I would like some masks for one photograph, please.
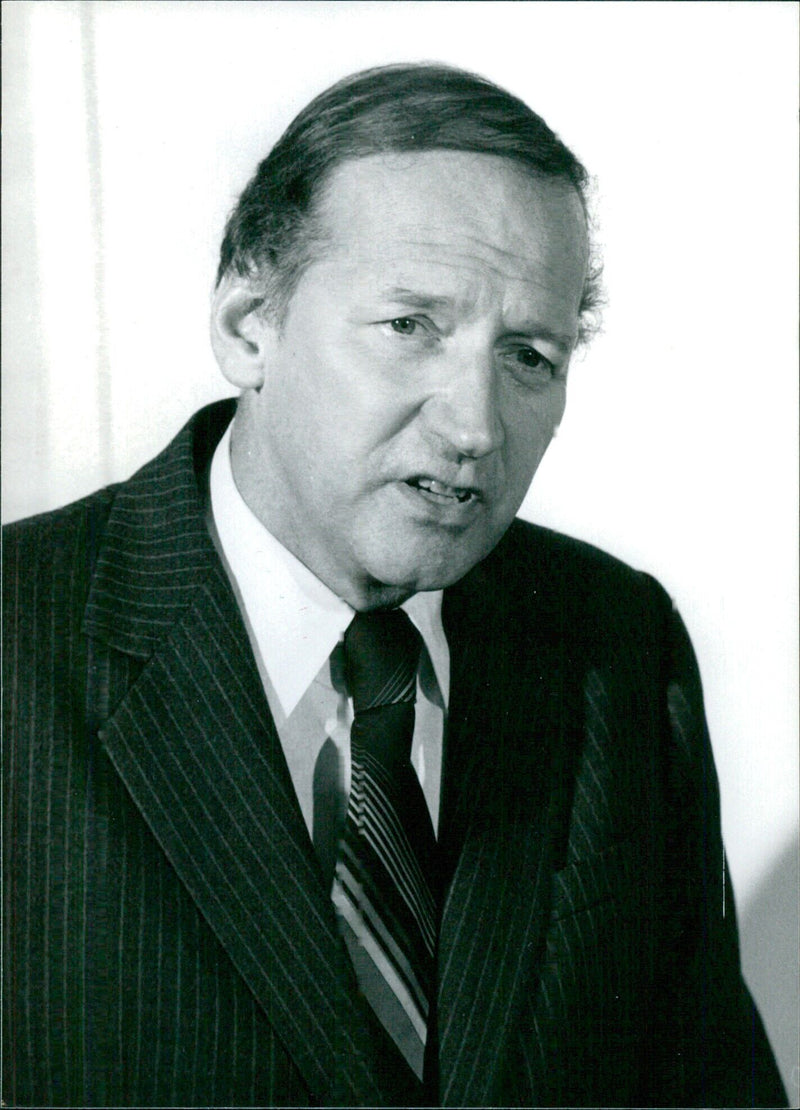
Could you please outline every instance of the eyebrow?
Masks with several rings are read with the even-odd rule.
[[[393,287],[380,292],[381,299],[392,301],[418,309],[439,309],[452,306],[453,302],[451,297],[416,292],[413,290],[402,287]]]
[[[379,295],[384,300],[421,310],[434,310],[452,307],[454,300],[450,297],[419,292],[403,287],[392,287],[382,291]],[[532,322],[528,327],[513,329],[513,334],[525,335],[529,334],[545,340],[560,348],[565,352],[573,346],[577,339],[577,334],[562,332]]]
[[[569,333],[559,332],[544,326],[534,324],[528,329],[523,329],[522,335],[528,332],[537,338],[545,340],[560,348],[565,352],[573,346],[577,340],[577,333]]]

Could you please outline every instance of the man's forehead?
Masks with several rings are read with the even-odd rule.
[[[377,282],[375,290],[395,292],[405,289],[413,296],[422,291],[425,301],[452,298],[459,291],[475,287],[476,296],[482,286],[497,282],[518,290],[521,295],[544,286],[549,288],[573,277],[582,267],[583,252],[574,251],[575,264],[572,268],[557,264],[544,257],[522,252],[515,254],[496,250],[491,242],[476,238],[463,245],[444,236],[423,238],[398,233],[388,235],[378,244],[361,241],[355,233],[350,239],[333,239],[319,261],[320,265],[332,264],[346,266],[363,272],[363,280]],[[358,281],[358,274],[353,272],[353,278]]]
[[[329,184],[321,211],[327,242],[324,260],[353,267],[353,279],[366,278],[383,286],[407,287],[411,293],[429,298],[467,295],[467,288],[500,282],[512,287],[509,295],[523,297],[545,293],[578,301],[583,282],[587,250],[585,222],[579,198],[568,182],[534,178],[506,159],[488,155],[437,151],[414,154],[373,157],[342,164]]]
[[[546,237],[584,244],[587,232],[582,204],[574,187],[566,179],[536,176],[515,161],[495,155],[460,151],[431,150],[373,155],[341,162],[331,173],[322,190],[318,209],[333,240],[346,242],[381,234],[397,237],[421,248],[455,242],[489,248],[512,259],[524,256],[518,235]]]

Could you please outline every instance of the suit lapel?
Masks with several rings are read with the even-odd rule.
[[[440,1094],[444,1105],[492,1105],[504,1043],[515,1020],[521,992],[534,982],[547,924],[558,814],[558,791],[553,791],[552,737],[558,726],[562,671],[558,636],[553,634],[555,614],[545,604],[529,604],[536,591],[532,568],[509,554],[506,541],[496,553],[446,596],[445,619],[452,652],[452,680],[443,805],[442,848],[451,875],[443,909],[440,942],[439,992]],[[524,589],[525,604],[514,603]],[[533,657],[538,681],[531,679]]]
[[[225,424],[218,415],[213,433],[198,420],[163,455],[129,483],[112,510],[85,617],[85,631],[116,648],[146,659],[138,678],[100,732],[106,751],[162,848],[278,1033],[317,1100],[324,1104],[385,1103],[396,1099],[398,1076],[386,1075],[386,1060],[378,1059],[369,1026],[299,807],[238,609],[205,529],[191,458],[198,440],[208,437],[207,455]]]

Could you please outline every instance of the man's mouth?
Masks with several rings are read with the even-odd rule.
[[[474,488],[456,487],[451,486],[429,477],[421,476],[407,480],[408,485],[429,496],[431,500],[438,502],[455,502],[463,504],[468,502],[479,496],[479,492]]]

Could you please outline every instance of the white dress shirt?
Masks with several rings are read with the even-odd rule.
[[[342,639],[355,611],[324,584],[262,525],[246,504],[236,486],[230,464],[230,425],[213,456],[210,474],[210,528],[240,606],[303,816],[314,842],[314,771],[322,746],[329,737],[338,753],[342,812],[346,811],[350,775],[349,738],[353,707],[342,682]],[[441,620],[442,591],[414,594],[402,606],[422,636],[424,645],[419,666],[412,762],[421,783],[434,827],[438,829],[443,733],[449,690],[449,651]]]

